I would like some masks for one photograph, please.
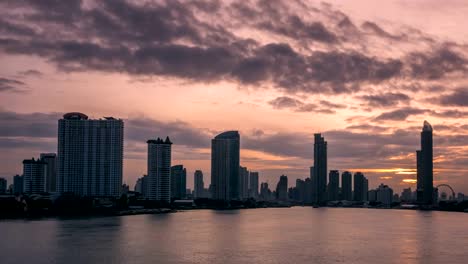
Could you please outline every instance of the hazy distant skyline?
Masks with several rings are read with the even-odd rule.
[[[80,111],[94,118],[112,116],[125,119],[124,181],[133,188],[136,179],[146,172],[146,140],[158,136],[169,136],[173,142],[173,165],[182,164],[187,168],[187,184],[192,189],[194,170],[202,169],[206,187],[210,178],[210,141],[213,136],[227,130],[240,130],[241,165],[260,172],[260,180],[275,186],[281,174],[288,175],[290,185],[298,178],[306,178],[313,163],[313,133],[322,133],[328,143],[328,169],[363,171],[373,188],[384,182],[398,192],[407,187],[415,188],[416,150],[420,148],[420,133],[424,119],[434,126],[434,184],[449,183],[457,191],[468,193],[468,99],[468,34],[465,28],[468,5],[467,1],[371,1],[215,1],[107,1],[2,0],[0,6],[0,173],[12,184],[12,175],[22,173],[22,160],[57,151],[57,122],[65,112]]]

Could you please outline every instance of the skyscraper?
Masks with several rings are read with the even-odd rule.
[[[186,169],[182,166],[184,165],[176,165],[171,167],[171,198],[180,199],[185,199],[186,197]]]
[[[23,176],[17,175],[16,174],[13,178],[13,192],[16,196],[16,194],[20,194],[24,193],[24,180]]]
[[[239,197],[242,199],[247,199],[249,195],[248,194],[249,172],[247,168],[245,167],[240,166],[239,171]]]
[[[81,113],[67,113],[58,122],[58,141],[57,164],[57,191],[60,193],[71,193],[82,196],[107,197],[119,197],[122,184],[123,152],[123,131],[124,125],[122,120],[111,117],[95,120],[88,119],[88,116]]]
[[[259,173],[257,172],[250,172],[249,187],[250,198],[258,199],[259,193]]]
[[[279,177],[280,178],[276,188],[276,195],[277,200],[282,201],[287,201],[288,199],[288,180],[287,176],[283,175]]]
[[[337,170],[331,170],[329,173],[328,195],[328,199],[331,201],[335,201],[339,200],[339,171]]]
[[[352,175],[350,172],[346,171],[342,173],[342,178],[341,199],[344,200],[351,201],[353,200],[352,191]]]
[[[315,193],[315,203],[320,204],[324,204],[327,200],[327,170],[328,172],[327,165],[327,143],[321,135],[322,134],[315,134],[314,137],[314,177],[313,181]]]
[[[7,180],[4,178],[0,178],[0,194],[5,194],[7,191]]]
[[[35,160],[33,157],[32,159],[23,161],[23,165],[24,193],[29,194],[40,194],[46,192],[46,183],[47,167],[47,163],[41,160]]]
[[[426,121],[424,121],[423,128],[421,134],[421,150],[417,151],[417,198],[418,202],[425,204],[433,204],[433,191],[434,193],[433,183],[433,130],[431,125]]]
[[[169,203],[171,199],[171,178],[170,180],[171,172],[171,147],[172,143],[167,136],[165,141],[159,138],[155,140],[147,140],[148,147],[147,170],[148,179],[147,188],[147,197],[149,200],[158,201]]]
[[[204,198],[205,196],[203,174],[204,173],[200,170],[196,170],[194,174],[194,197],[197,198]]]
[[[368,186],[367,180],[361,172],[356,172],[354,175],[354,201],[362,202],[367,200],[367,193],[366,186]],[[365,195],[363,194],[366,193]]]
[[[56,154],[54,153],[40,153],[40,158],[43,162],[47,163],[46,186],[46,192],[55,192],[56,190],[56,177],[57,179],[56,170]]]
[[[213,199],[226,201],[239,199],[239,166],[240,160],[240,136],[238,131],[227,131],[216,136],[212,141],[211,164],[211,174],[212,196]]]

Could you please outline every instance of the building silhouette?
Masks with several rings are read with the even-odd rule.
[[[368,181],[366,177],[360,172],[356,172],[354,175],[354,193],[353,191],[354,197],[353,201],[362,202],[367,201],[368,183]]]
[[[382,184],[380,184],[376,191],[376,201],[387,207],[391,206],[393,199],[393,191],[389,186]]]
[[[147,175],[143,175],[142,177],[137,179],[134,189],[134,191],[139,193],[144,197],[146,198],[147,194],[147,183],[148,179]]]
[[[259,173],[257,172],[250,172],[249,185],[249,197],[251,198],[258,199],[259,193]]]
[[[416,151],[417,161],[417,202],[424,204],[433,204],[434,189],[433,184],[433,130],[431,125],[426,121],[424,121],[423,128],[421,134],[421,150]]]
[[[276,199],[280,201],[287,201],[288,199],[288,180],[287,176],[283,175],[281,176],[280,177],[278,184],[277,182],[276,193]]]
[[[239,195],[240,199],[247,199],[249,196],[248,190],[249,184],[249,172],[247,168],[245,167],[240,166],[239,171]]]
[[[58,141],[57,164],[57,191],[60,193],[71,193],[82,196],[105,197],[116,197],[120,195],[122,180],[123,154],[123,133],[124,125],[122,120],[111,117],[95,120],[88,119],[87,115],[80,113],[67,113],[58,122]]]
[[[4,178],[0,178],[0,194],[5,194],[7,191],[7,180]]]
[[[335,201],[339,200],[339,171],[337,170],[331,170],[329,173],[328,193],[328,200],[331,201]]]
[[[33,157],[32,159],[24,160],[23,163],[23,181],[24,193],[29,194],[40,194],[46,192],[46,185],[47,167],[47,163],[39,159],[35,160]]]
[[[171,167],[171,198],[176,199],[185,199],[186,197],[187,188],[186,183],[186,168],[183,167],[183,165],[176,165]]]
[[[194,174],[194,197],[197,198],[205,198],[205,190],[204,185],[203,172],[200,170],[196,170]]]
[[[352,185],[352,175],[350,172],[346,171],[342,173],[342,178],[341,199],[344,200],[351,201],[353,200]]]
[[[13,193],[16,195],[25,193],[24,192],[24,183],[23,176],[17,175],[16,174],[13,178]]]
[[[54,153],[41,153],[40,155],[40,159],[46,163],[47,163],[46,185],[46,192],[56,192],[57,169],[56,166],[56,154]]]
[[[228,131],[218,135],[212,140],[211,163],[211,176],[212,198],[216,200],[223,200],[227,201],[232,200],[237,200],[240,198],[239,194],[240,180],[239,182],[240,152],[240,136],[238,131]]]
[[[327,143],[321,135],[322,134],[314,134],[314,162],[313,173],[313,177],[314,199],[314,203],[318,204],[322,204],[326,203],[327,199],[327,171],[328,173],[327,164]]]
[[[147,143],[148,147],[147,166],[148,183],[147,184],[147,199],[154,201],[157,201],[169,203],[171,199],[171,147],[172,143],[168,137],[164,140],[158,138],[155,140],[148,140]]]

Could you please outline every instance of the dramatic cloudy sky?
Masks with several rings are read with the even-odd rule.
[[[203,169],[207,184],[210,177],[210,138],[225,130],[239,130],[241,134],[241,164],[252,170],[260,171],[262,180],[275,185],[281,173],[289,176],[290,186],[299,178],[305,178],[313,161],[313,133],[323,133],[329,145],[329,169],[362,171],[368,176],[371,188],[385,182],[399,191],[404,187],[414,187],[415,171],[415,150],[419,148],[419,134],[425,119],[434,126],[435,183],[449,183],[458,191],[468,192],[468,36],[467,25],[468,1],[417,0],[409,1],[339,0],[326,2],[299,0],[230,1],[200,0],[195,1],[51,0],[0,0],[0,174],[10,180],[12,175],[21,172],[21,160],[56,150],[57,121],[65,112],[80,111],[94,118],[113,116],[125,119],[125,150],[124,181],[133,186],[135,179],[146,172],[146,139],[169,135],[174,142],[173,164],[183,163],[188,169],[188,183],[192,186],[194,169]]]

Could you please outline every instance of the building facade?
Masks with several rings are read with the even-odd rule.
[[[240,199],[247,199],[249,196],[248,190],[249,184],[249,172],[247,168],[245,167],[240,166],[239,171],[239,195]]]
[[[194,197],[197,198],[205,198],[205,190],[204,185],[203,172],[200,170],[196,170],[194,174]]]
[[[434,201],[433,198],[434,194],[433,179],[433,130],[431,125],[426,121],[424,121],[423,128],[421,134],[421,150],[417,151],[417,199],[419,203],[431,205]]]
[[[342,179],[341,198],[342,200],[351,201],[353,200],[352,185],[352,175],[350,172],[346,171],[342,173]]]
[[[124,125],[122,120],[109,117],[96,120],[88,119],[88,116],[81,113],[67,113],[58,122],[57,178],[56,184],[58,193],[70,193],[81,196],[104,197],[119,197],[122,184],[123,152],[123,133]]]
[[[314,164],[313,171],[314,169],[313,178],[313,182],[315,194],[314,195],[314,203],[318,204],[322,204],[326,203],[327,199],[327,174],[328,170],[327,165],[327,143],[321,135],[322,134],[314,134]]]
[[[171,147],[172,143],[167,136],[165,141],[159,138],[155,140],[147,140],[148,147],[147,170],[148,179],[147,190],[147,197],[149,200],[169,203],[171,200]]]
[[[39,159],[37,160],[33,159],[23,161],[23,185],[24,189],[23,192],[27,194],[41,194],[46,192],[46,185],[47,167],[47,163]]]
[[[329,173],[328,193],[328,200],[331,201],[335,201],[339,200],[339,171],[337,170],[331,170]]]
[[[211,175],[212,199],[229,201],[230,200],[236,200],[240,199],[239,191],[240,183],[239,179],[240,155],[240,136],[238,131],[228,131],[218,135],[212,140],[211,163]]]
[[[288,180],[287,176],[283,175],[279,177],[280,178],[276,188],[276,199],[280,201],[287,201],[288,199]]]
[[[47,163],[46,186],[46,192],[56,192],[57,171],[56,160],[56,154],[54,153],[40,153],[40,158],[43,162]]]
[[[258,199],[259,193],[259,173],[257,172],[252,172],[251,170],[250,174],[249,185],[249,197],[251,198]]]
[[[183,167],[183,165],[176,165],[171,167],[171,198],[176,199],[185,199],[186,197],[187,192],[186,179],[186,168]]]

